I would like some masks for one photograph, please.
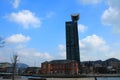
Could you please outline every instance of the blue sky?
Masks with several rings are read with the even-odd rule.
[[[120,10],[119,11],[120,5],[120,0],[33,0],[0,0],[0,36],[4,39],[6,43],[5,43],[3,48],[0,48],[0,62],[11,62],[11,58],[13,54],[18,54],[19,56],[19,62],[25,63],[31,66],[40,66],[41,62],[47,61],[55,59],[65,59],[66,54],[65,50],[65,21],[70,21],[71,19],[70,15],[75,13],[79,13],[80,15],[80,20],[78,21],[79,39],[80,49],[80,53],[81,61],[92,60],[100,60],[98,59],[105,60],[112,57],[114,57],[120,59],[120,52],[119,48],[120,42]]]

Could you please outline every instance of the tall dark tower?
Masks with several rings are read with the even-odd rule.
[[[77,22],[79,18],[79,14],[75,14],[71,15],[71,17],[72,21],[70,21],[66,22],[66,56],[67,60],[76,60],[79,64],[80,60],[79,48],[79,44],[78,31]]]

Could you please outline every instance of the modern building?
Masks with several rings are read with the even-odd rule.
[[[51,61],[48,62],[48,61],[42,63],[41,66],[41,73],[44,74],[49,74],[62,75],[68,74],[71,75],[76,74],[77,76],[78,72],[78,65],[77,61],[73,60],[55,60]]]
[[[0,63],[0,73],[3,73],[1,72],[6,73],[7,71],[7,67],[10,67],[11,65],[11,64],[7,62],[2,62],[4,63]]]
[[[48,74],[63,75],[65,74],[72,75],[76,74],[76,76],[79,72],[80,62],[79,47],[78,31],[77,22],[79,18],[79,15],[77,14],[75,15],[71,15],[72,21],[67,21],[66,24],[66,60],[57,60],[49,61],[49,62],[47,61],[42,63],[41,66],[41,73],[44,74]]]
[[[32,74],[30,75],[35,74],[39,74],[40,72],[40,67],[27,67],[24,72],[25,75],[29,75]]]
[[[73,14],[75,15],[71,15],[72,21],[67,21],[66,24],[66,56],[67,60],[76,60],[79,64],[80,60],[79,48],[79,44],[78,31],[77,22],[79,18],[79,15],[77,14]]]
[[[12,66],[11,65],[11,64],[7,62],[4,62],[0,63],[0,68],[4,68]]]

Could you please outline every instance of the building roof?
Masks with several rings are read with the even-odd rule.
[[[56,64],[60,63],[59,64],[61,63],[65,63],[76,62],[75,60],[54,60],[50,61],[49,62],[47,61],[43,63],[47,63],[54,64],[52,63]]]
[[[12,66],[11,65],[11,64],[7,62],[1,62],[0,64],[0,68],[4,68]]]

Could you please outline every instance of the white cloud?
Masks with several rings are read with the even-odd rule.
[[[18,8],[20,3],[20,0],[14,0],[13,2],[13,6],[14,8]]]
[[[6,43],[12,43],[12,46],[11,44],[7,44],[7,46],[6,46],[0,50],[0,55],[2,59],[2,61],[12,62],[10,60],[14,53],[13,53],[14,51],[16,55],[17,54],[19,58],[19,62],[27,64],[31,66],[40,66],[42,62],[47,61],[54,59],[54,56],[53,56],[46,52],[42,52],[35,50],[37,49],[25,47],[28,46],[24,44],[24,43],[29,41],[30,39],[30,37],[29,36],[25,36],[21,34],[14,34],[16,35],[11,35],[11,36],[5,39]],[[38,64],[35,64],[36,63]]]
[[[35,14],[28,10],[23,10],[17,13],[12,12],[14,13],[12,13],[8,16],[6,17],[11,21],[17,23],[21,25],[25,28],[33,27],[34,28],[40,27],[41,23],[40,19],[35,16]]]
[[[120,33],[120,21],[119,23],[120,19],[120,9],[119,11],[120,5],[120,0],[106,0],[109,2],[107,2],[109,7],[110,8],[106,9],[102,15],[102,23],[105,25],[112,26],[114,32],[118,33],[119,35]]]
[[[98,59],[96,58],[101,59],[104,54],[104,58],[105,58],[105,54],[108,54],[109,50],[109,47],[104,40],[100,37],[96,35],[90,35],[92,36],[87,36],[87,37],[79,41],[81,42],[79,42],[80,44],[81,56],[82,54],[83,58],[85,58],[85,59],[81,59],[84,60],[88,60],[89,59],[90,60],[89,58],[91,57],[94,57],[92,58],[90,59],[93,60],[94,59]],[[86,59],[85,56],[88,57],[88,59],[87,57]],[[99,56],[100,54],[101,58]]]
[[[40,66],[40,65],[42,62],[52,60],[54,57],[49,54],[50,53],[44,52],[40,52],[36,50],[33,48],[23,48],[21,49],[16,49],[16,51],[18,54],[19,56],[20,54],[21,59],[22,57],[21,61],[30,65],[34,65],[34,62],[38,63],[35,65],[39,66]]]
[[[80,41],[80,45],[81,51],[85,52],[84,51],[87,53],[99,51],[97,52],[101,51],[100,52],[108,51],[109,47],[107,46],[105,41],[103,39],[96,35],[90,35],[92,36],[87,36],[87,37],[81,40]]]
[[[119,9],[120,5],[120,1],[118,0],[107,0],[107,3],[109,7],[113,7],[114,8]]]
[[[109,53],[110,54],[105,57],[110,58],[115,58],[120,59],[120,54],[119,56],[120,51],[116,51],[112,52],[112,51]]]
[[[79,24],[78,27],[78,31],[81,32],[85,32],[87,28],[85,25]]]
[[[80,3],[85,4],[97,4],[101,2],[103,0],[79,0]]]
[[[98,57],[94,56],[82,55],[80,55],[81,61],[93,61],[98,60]],[[101,60],[100,57],[99,59]]]
[[[47,52],[43,53],[38,52],[34,54],[35,57],[44,58],[47,60],[52,60],[54,58],[48,54],[50,53],[45,53]]]
[[[96,35],[90,35],[92,36],[88,36],[83,39],[79,40],[80,52],[80,56],[82,61],[90,60],[94,60],[106,58],[107,55],[110,51],[109,47],[104,40],[100,37]],[[59,52],[58,50],[59,54],[59,58],[65,59],[66,57],[66,49],[65,45],[61,45],[61,43],[58,47]],[[102,57],[99,57],[100,56]]]
[[[51,11],[52,12],[47,13],[46,18],[50,18],[54,16],[52,15],[55,15],[55,13]]]
[[[26,45],[24,44],[17,44],[16,49],[21,49],[26,47]]]
[[[29,48],[24,46],[24,47],[17,48],[15,45],[14,48],[12,48],[8,46],[4,47],[4,48],[0,50],[0,60],[4,62],[6,61],[7,62],[11,62],[11,57],[13,56],[13,52],[14,52],[18,55],[19,59],[19,61],[18,62],[27,64],[31,66],[38,66],[39,67],[40,66],[42,62],[47,61],[54,59],[54,57],[50,55],[50,54],[46,52],[42,52],[38,51],[37,50],[33,48]]]
[[[58,50],[59,58],[64,59],[66,59],[66,46],[61,44],[59,45],[58,46]]]
[[[60,44],[61,45],[58,45],[59,50],[62,51],[66,50],[64,45]]]
[[[30,40],[30,37],[29,36],[25,36],[21,34],[15,34],[7,38],[6,39],[5,41],[9,43],[22,43],[26,42]]]

